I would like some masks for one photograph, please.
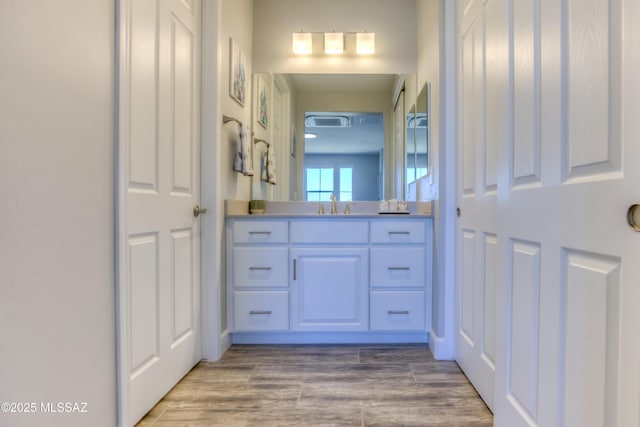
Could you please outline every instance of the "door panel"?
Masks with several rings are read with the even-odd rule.
[[[120,228],[126,235],[126,261],[120,268],[127,272],[120,284],[120,342],[122,381],[120,393],[121,419],[124,425],[130,425],[143,416],[201,357],[200,314],[200,240],[199,221],[193,217],[193,208],[199,201],[199,188],[200,18],[200,3],[174,0],[136,0],[121,2],[122,31],[120,115],[120,153],[126,170],[120,172],[126,180],[124,210],[120,218]]]
[[[563,73],[568,80],[563,96],[567,103],[567,133],[565,137],[568,173],[566,177],[585,176],[620,169],[620,138],[612,138],[613,128],[620,129],[619,108],[614,107],[620,103],[620,94],[617,74],[620,69],[620,58],[618,50],[620,46],[620,10],[617,6],[618,1],[600,0],[566,0],[567,15],[563,18],[566,27],[567,39],[565,53],[567,62]]]
[[[128,67],[125,71],[129,85],[127,98],[123,99],[124,107],[128,109],[127,118],[130,123],[125,136],[136,143],[127,145],[128,150],[124,153],[128,158],[128,183],[129,193],[136,190],[143,191],[157,191],[159,186],[158,179],[158,130],[155,124],[158,112],[157,69],[152,65],[157,63],[157,51],[154,47],[156,42],[155,38],[156,22],[158,3],[150,1],[133,1],[126,6],[122,6],[129,18],[129,38],[127,47],[130,52],[130,64],[121,64]]]
[[[518,92],[513,101],[513,122],[514,134],[511,164],[513,172],[512,181],[514,186],[536,183],[540,182],[541,177],[540,168],[541,160],[540,131],[539,127],[540,115],[540,50],[538,0],[521,0],[513,3],[513,22],[514,27],[513,40],[514,49],[513,72],[514,85]]]
[[[497,235],[487,233],[484,237],[484,275],[484,312],[483,337],[482,356],[487,364],[494,370],[495,369],[496,315],[496,295],[497,265]]]
[[[597,420],[603,425],[616,425],[615,403],[618,386],[616,371],[619,354],[619,323],[620,273],[621,269],[620,260],[595,254],[566,251],[564,258],[567,273],[563,281],[564,306],[566,315],[564,322],[564,364],[565,368],[564,383],[571,386],[565,390],[564,400],[565,410],[565,425],[574,426],[589,425]],[[598,347],[602,351],[592,351]]]
[[[171,345],[175,346],[182,340],[187,338],[195,332],[197,321],[196,315],[198,314],[194,311],[194,298],[198,293],[192,267],[198,261],[193,258],[194,252],[193,250],[194,244],[192,229],[185,229],[172,231],[171,234],[173,275],[172,280],[173,308],[172,312],[173,328],[173,340]]]
[[[131,336],[137,338],[131,342],[131,360],[132,376],[136,376],[142,371],[148,368],[149,364],[155,363],[158,357],[159,328],[158,319],[158,256],[158,237],[155,232],[147,235],[131,236],[129,240],[129,283],[136,285],[130,288],[131,308]]]
[[[475,342],[474,337],[474,311],[475,287],[475,232],[468,230],[463,230],[462,257],[460,260],[463,266],[462,271],[461,296],[460,329],[459,333],[462,334],[463,338],[468,341],[469,346],[474,346]]]
[[[538,361],[539,312],[540,275],[541,249],[538,243],[521,241],[512,241],[510,259],[512,278],[509,284],[509,305],[507,321],[509,332],[507,339],[507,364],[508,368],[507,387],[507,398],[524,419],[537,420],[538,372]]]

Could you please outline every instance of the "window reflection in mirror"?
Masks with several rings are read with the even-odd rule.
[[[359,112],[322,112],[313,111],[305,113],[304,195],[307,201],[329,201],[332,193],[341,201],[380,200],[382,193],[383,157],[385,133],[384,128],[383,113]]]

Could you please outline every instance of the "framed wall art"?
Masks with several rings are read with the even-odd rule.
[[[266,129],[268,124],[268,96],[266,86],[262,76],[257,76],[257,83],[257,120],[260,125]]]
[[[229,90],[230,96],[238,102],[243,107],[246,97],[246,59],[244,53],[239,48],[232,38],[230,38],[230,83]]]

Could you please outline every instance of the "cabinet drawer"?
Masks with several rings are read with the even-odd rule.
[[[258,291],[253,292],[237,291],[234,294],[234,331],[284,331],[289,330],[288,292],[284,291],[262,292]]]
[[[370,254],[370,283],[371,287],[419,287],[421,288],[425,286],[425,251],[424,247],[398,247],[384,246],[382,247],[372,247]]]
[[[389,292],[377,291],[371,293],[371,330],[378,331],[410,331],[424,330],[426,326],[425,311],[425,295],[423,291],[395,291]]]
[[[233,243],[252,243],[257,244],[284,243],[288,243],[288,221],[253,220],[241,221],[237,220],[233,222]]]
[[[233,286],[237,288],[240,287],[288,287],[288,247],[235,247],[233,250]]]
[[[391,221],[382,220],[378,221],[373,220],[371,224],[371,243],[421,243],[425,242],[425,223],[421,221],[409,221],[405,220]]]
[[[318,221],[311,220],[307,221],[291,221],[291,243],[314,243],[318,244],[331,243],[364,244],[368,243],[368,223],[365,221],[348,221],[331,218]]]

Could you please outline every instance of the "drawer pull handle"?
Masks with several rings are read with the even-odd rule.
[[[259,271],[269,271],[273,268],[269,267],[249,267],[249,270],[254,271],[258,270]]]
[[[388,310],[388,314],[391,315],[407,315],[411,312],[408,310]]]
[[[272,311],[270,310],[252,310],[248,313],[251,315],[268,315],[272,314]]]
[[[408,235],[411,233],[408,231],[389,231],[388,234],[391,235]]]
[[[295,258],[293,261],[293,280],[297,280],[297,261]]]
[[[271,233],[271,231],[249,231],[248,235],[270,235]]]
[[[410,267],[395,267],[392,266],[388,267],[388,270],[393,271],[409,271],[410,269]]]

